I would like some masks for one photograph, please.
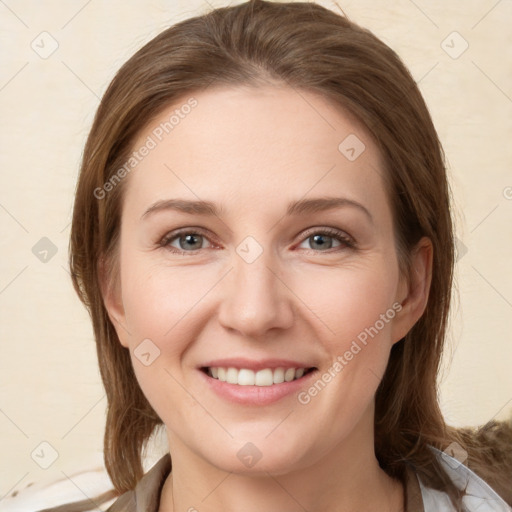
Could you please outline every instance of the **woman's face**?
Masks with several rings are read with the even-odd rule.
[[[133,147],[137,161],[126,180],[119,251],[120,285],[107,296],[107,305],[122,344],[131,351],[134,369],[143,392],[167,427],[171,453],[186,453],[226,470],[238,472],[272,471],[277,474],[308,466],[345,447],[373,446],[373,404],[375,392],[384,373],[392,345],[406,334],[423,310],[421,306],[408,306],[409,287],[399,274],[390,207],[383,184],[383,163],[372,139],[353,118],[315,94],[270,86],[262,88],[211,88],[170,106],[140,135]]]

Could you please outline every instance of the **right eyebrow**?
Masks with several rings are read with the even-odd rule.
[[[142,216],[141,219],[156,212],[167,210],[175,210],[185,213],[210,216],[220,216],[222,209],[217,207],[215,204],[209,201],[196,201],[175,199],[158,201],[148,208]]]

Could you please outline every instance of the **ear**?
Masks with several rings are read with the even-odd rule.
[[[430,289],[432,273],[433,251],[432,241],[427,237],[423,237],[414,248],[411,255],[410,276],[402,276],[401,284],[397,300],[401,303],[402,309],[397,313],[393,326],[392,338],[394,343],[398,342],[407,334],[422,315],[427,305]]]
[[[117,271],[110,272],[112,265],[108,262],[106,258],[101,258],[98,265],[98,269],[102,298],[110,320],[115,328],[119,341],[124,347],[128,348],[128,338],[129,332],[125,326],[126,322],[124,307],[122,299],[121,286],[119,272]]]

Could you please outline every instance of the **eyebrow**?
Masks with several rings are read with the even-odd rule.
[[[352,207],[356,208],[365,214],[373,224],[373,217],[367,208],[360,203],[351,199],[342,197],[322,197],[311,199],[302,199],[288,204],[286,216],[311,214],[323,211],[346,207]],[[172,210],[190,214],[209,216],[221,216],[224,210],[211,201],[196,200],[170,199],[156,202],[145,211],[141,218],[142,219],[154,213],[162,211]]]

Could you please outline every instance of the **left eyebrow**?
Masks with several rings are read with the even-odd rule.
[[[367,208],[360,203],[351,199],[343,197],[319,197],[321,198],[303,199],[288,204],[286,216],[299,215],[305,215],[337,208],[348,207],[356,208],[367,216],[371,223],[374,222],[371,214]],[[171,210],[179,211],[184,213],[208,216],[215,216],[219,217],[224,211],[213,202],[200,200],[196,201],[179,199],[170,199],[156,202],[145,211],[141,218],[160,211]]]
[[[369,210],[365,206],[358,202],[348,198],[342,197],[320,197],[322,198],[304,199],[290,203],[287,209],[287,216],[303,214],[309,214],[332,209],[346,207],[352,207],[356,208],[367,216],[371,223],[374,223],[373,218]]]

